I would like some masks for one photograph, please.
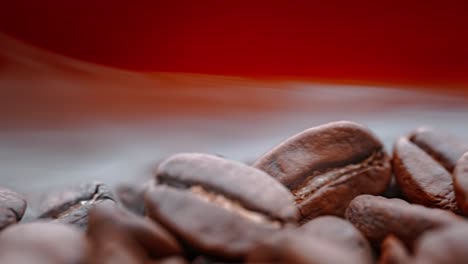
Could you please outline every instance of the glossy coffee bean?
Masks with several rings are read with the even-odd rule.
[[[458,263],[467,263],[468,259],[468,223],[464,223],[459,225],[455,225],[425,233],[416,243],[414,251],[414,257],[411,263],[420,264],[435,264]]]
[[[131,262],[141,263],[141,262],[163,258],[181,254],[181,249],[174,237],[160,226],[149,219],[139,216],[120,208],[114,203],[110,201],[103,201],[89,210],[89,216],[87,234],[93,246],[91,257],[89,259],[89,263],[112,263],[116,259],[120,259],[123,257]]]
[[[388,199],[383,197],[367,195],[361,195],[352,200],[346,212],[346,219],[348,220],[367,237],[370,241],[378,244],[387,236],[392,234],[409,246],[424,232],[430,230],[453,224],[463,220],[458,216],[449,211],[437,209],[433,209],[414,204],[410,204],[403,200],[397,199]]]
[[[379,264],[401,264],[410,263],[410,254],[406,248],[400,240],[393,235],[389,235],[383,240],[381,247],[381,255],[379,260]]]
[[[328,214],[342,216],[350,201],[355,197],[361,194],[380,194],[386,189],[391,179],[390,159],[385,152],[381,143],[368,129],[356,123],[343,121],[326,124],[306,130],[288,139],[261,157],[255,162],[254,166],[268,173],[289,188],[294,195],[296,203],[302,215],[303,222],[318,216]]]
[[[322,216],[314,219],[303,225],[297,230],[318,239],[323,240],[341,247],[354,253],[361,261],[361,263],[374,263],[372,250],[367,240],[360,231],[355,228],[351,223],[341,218],[333,216]]]
[[[264,172],[239,162],[228,160],[218,157],[205,154],[176,154],[160,164],[157,174],[159,185],[149,190],[145,198],[145,206],[148,215],[178,237],[191,248],[201,253],[224,258],[238,259],[243,257],[254,244],[258,240],[281,228],[283,224],[296,221],[298,213],[293,201],[293,197],[287,189]]]
[[[285,263],[308,264],[312,263],[316,264],[337,263],[360,263],[364,263],[360,257],[353,252],[326,240],[320,240],[297,230],[285,230],[285,231],[277,233],[262,241],[258,242],[257,246],[250,252],[247,258],[247,263]]]
[[[0,230],[1,230],[12,224],[19,222],[22,218],[25,212],[27,204],[23,197],[19,194],[8,189],[0,187]]]
[[[43,201],[40,209],[41,213],[39,218],[44,219],[54,219],[54,221],[62,223],[71,224],[81,228],[87,228],[88,210],[100,202],[107,200],[114,200],[113,196],[106,185],[97,182],[93,182],[69,188],[63,191],[55,193],[50,193]]]
[[[452,176],[452,171],[456,162],[461,156],[466,148],[462,142],[441,132],[428,129],[419,129],[405,137],[400,138],[396,143],[394,148],[393,163],[394,173],[398,184],[404,195],[409,201],[430,207],[450,210],[458,213],[459,211],[455,198]]]
[[[454,171],[453,179],[454,181],[454,188],[457,202],[458,206],[464,215],[468,215],[468,152],[462,156],[458,162]]]
[[[40,264],[86,263],[85,258],[89,249],[89,246],[83,233],[71,226],[57,223],[45,222],[36,222],[32,223],[12,225],[0,233],[0,263],[31,264],[31,263]]]

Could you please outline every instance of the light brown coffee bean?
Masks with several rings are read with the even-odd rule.
[[[304,222],[318,216],[328,214],[342,216],[350,201],[355,197],[361,194],[379,194],[385,191],[391,179],[390,159],[385,152],[381,143],[368,129],[356,123],[343,121],[326,124],[306,130],[288,139],[262,156],[255,162],[254,166],[268,173],[289,188],[295,197],[295,201],[301,213]]]

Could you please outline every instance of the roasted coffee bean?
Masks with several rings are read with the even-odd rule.
[[[184,264],[188,263],[185,259],[179,256],[174,256],[176,257],[170,257],[158,260],[154,260],[149,262],[145,262],[145,264]]]
[[[409,140],[423,150],[450,172],[452,172],[457,162],[464,153],[468,151],[468,144],[464,142],[461,139],[449,134],[446,132],[424,127],[415,130],[415,131],[409,134]]]
[[[286,263],[307,264],[312,263],[317,264],[340,263],[359,264],[364,263],[360,257],[353,252],[336,244],[330,243],[329,241],[317,239],[298,230],[285,230],[285,231],[277,233],[268,238],[258,243],[256,247],[252,249],[247,258],[247,263]]]
[[[149,216],[161,224],[192,248],[201,253],[224,258],[238,259],[243,257],[254,244],[258,240],[281,228],[283,224],[296,221],[298,214],[291,194],[286,188],[265,173],[242,163],[204,154],[194,154],[178,154],[169,158],[160,165],[157,174],[159,185],[150,189],[147,193],[145,199],[145,207]]]
[[[348,220],[358,229],[372,242],[380,243],[387,235],[393,234],[399,239],[407,245],[411,246],[415,239],[427,230],[434,229],[453,224],[463,220],[458,216],[449,211],[429,208],[414,204],[410,204],[403,200],[395,198],[389,199],[383,197],[367,195],[360,195],[351,201],[345,215]]]
[[[134,259],[136,264],[153,259],[158,259],[181,254],[181,249],[176,240],[165,230],[160,226],[149,219],[136,215],[121,208],[118,208],[116,204],[110,201],[103,201],[89,210],[89,216],[87,234],[93,246],[93,251],[88,262],[91,263],[112,263],[111,260],[120,259],[123,255],[127,259]]]
[[[462,223],[464,224],[455,225],[425,233],[416,243],[414,251],[414,260],[410,263],[421,264],[435,264],[458,263],[467,263],[468,259],[468,223]]]
[[[454,188],[457,202],[458,206],[464,215],[468,215],[468,151],[462,157],[457,164],[454,173],[453,177],[454,181]]]
[[[109,190],[106,185],[97,182],[93,182],[69,188],[67,190],[56,193],[52,193],[47,196],[43,202],[40,210],[41,212],[39,218],[43,218],[54,219],[54,221],[62,223],[71,224],[81,228],[86,228],[88,215],[88,210],[95,205],[105,200],[114,200],[112,193]]]
[[[115,190],[115,194],[119,201],[124,207],[133,212],[139,215],[144,215],[144,194],[148,187],[156,184],[154,180],[150,180],[143,183],[125,183],[119,184]]]
[[[407,137],[400,138],[396,143],[394,148],[393,163],[394,173],[398,184],[404,195],[409,201],[430,207],[436,208],[447,209],[455,212],[459,212],[454,193],[453,182],[451,174],[456,162],[467,149],[462,142],[441,132],[424,128],[419,129],[412,133]]]
[[[382,243],[381,250],[381,255],[379,260],[379,264],[404,264],[410,262],[410,255],[406,248],[402,243],[402,242],[392,235],[386,237]]]
[[[290,138],[264,155],[255,162],[254,166],[268,173],[289,188],[294,195],[296,203],[301,213],[304,222],[315,217],[328,214],[342,216],[350,201],[355,197],[361,194],[380,194],[386,189],[391,179],[390,159],[385,152],[381,143],[367,128],[352,122],[341,121],[327,124],[309,129]]]
[[[351,223],[343,219],[333,216],[321,216],[310,221],[299,228],[299,231],[319,239],[324,240],[342,247],[356,254],[356,258],[360,258],[362,263],[374,263],[372,250],[368,242],[361,232],[354,227]]]
[[[10,225],[19,222],[22,218],[25,212],[27,203],[23,197],[19,194],[8,189],[2,188],[0,186],[0,230],[1,230]]]
[[[57,223],[35,222],[33,223],[19,224],[11,226],[4,230],[0,235],[0,263],[31,264],[31,263],[42,264],[85,263],[85,258],[89,249],[86,238],[83,233],[73,227]]]

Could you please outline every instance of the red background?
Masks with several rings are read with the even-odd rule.
[[[72,1],[50,0],[34,1],[16,0],[3,2],[0,9],[0,30],[21,39],[47,49],[84,60],[133,70],[182,72],[279,77],[293,76],[303,78],[334,80],[356,80],[371,82],[415,84],[445,84],[468,85],[468,1],[411,1],[407,0],[381,1],[360,0],[298,1],[260,1],[210,0],[188,1],[175,0],[143,1]]]

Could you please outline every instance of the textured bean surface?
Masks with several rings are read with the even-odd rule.
[[[330,214],[342,216],[350,200],[360,194],[380,194],[385,190],[391,179],[391,170],[388,157],[384,151],[381,143],[368,129],[355,123],[342,121],[311,128],[288,139],[262,156],[253,165],[266,172],[288,187],[295,196],[295,200],[304,221],[325,214]]]
[[[404,195],[409,201],[431,207],[451,210],[458,213],[460,210],[456,202],[453,185],[452,172],[457,161],[468,147],[464,142],[443,132],[425,128],[420,128],[411,133],[408,137],[403,137],[398,140],[394,147],[393,164],[393,168],[398,184]]]
[[[371,242],[379,243],[388,235],[393,234],[403,242],[409,246],[425,231],[449,225],[462,221],[462,218],[448,211],[428,208],[418,205],[410,204],[403,200],[397,199],[388,199],[383,197],[366,195],[362,195],[355,198],[350,204],[346,212],[346,218],[358,228]]]
[[[157,221],[180,238],[197,251],[211,255],[235,259],[243,257],[256,241],[278,230],[285,223],[294,223],[298,215],[292,196],[287,189],[264,172],[241,163],[205,154],[178,154],[170,158],[161,164],[158,170],[157,177],[159,185],[146,192],[145,207],[149,216]]]
[[[105,184],[93,182],[72,187],[60,192],[53,192],[47,195],[41,206],[41,214],[39,218],[48,219],[53,219],[57,222],[71,224],[75,225],[81,228],[86,228],[87,224],[88,211],[95,205],[105,200],[114,200],[113,195]]]

